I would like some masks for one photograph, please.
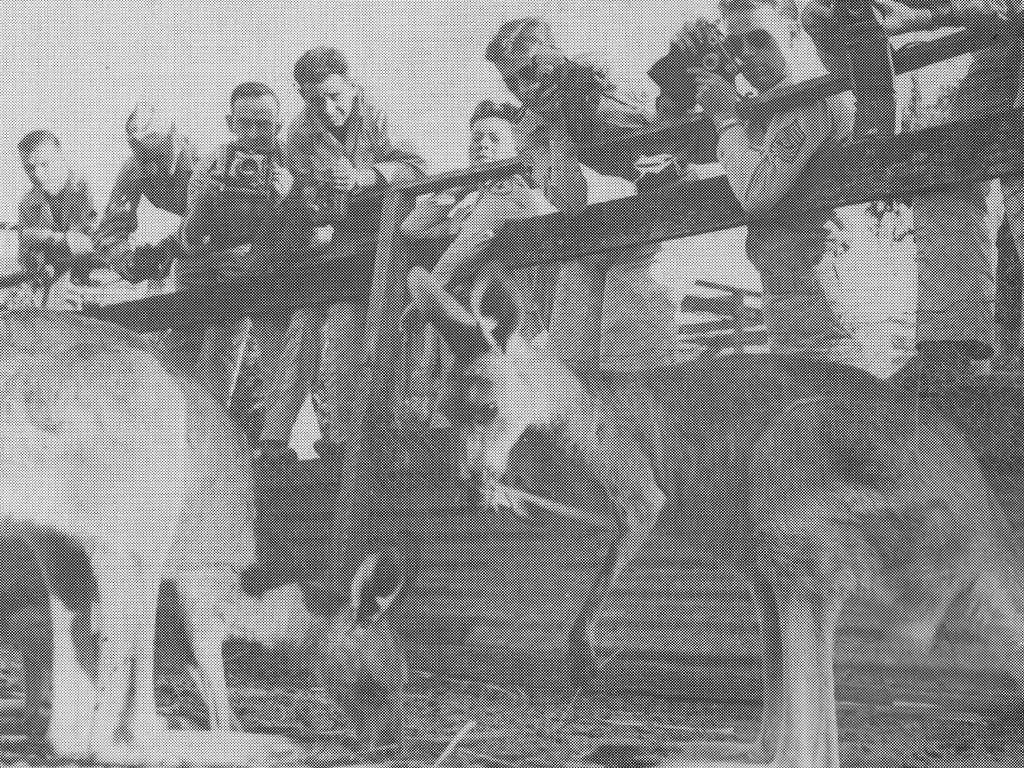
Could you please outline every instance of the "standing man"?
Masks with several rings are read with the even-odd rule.
[[[509,90],[526,108],[517,125],[521,156],[533,169],[533,181],[557,210],[576,210],[588,204],[588,190],[581,160],[581,150],[650,129],[653,119],[643,107],[619,94],[600,66],[567,58],[557,44],[549,26],[539,18],[523,18],[504,24],[487,47],[485,58],[496,66]],[[611,269],[608,278],[624,280],[631,289],[605,295],[605,273],[581,262],[547,265],[537,270],[538,305],[547,328],[551,349],[578,374],[589,378],[601,366],[601,327],[643,327],[641,335],[617,346],[632,349],[645,348],[644,357],[670,358],[675,346],[675,311],[666,295],[659,301],[651,273],[654,250],[645,248],[632,259]],[[640,174],[634,162],[623,157],[607,156],[587,160],[593,171],[635,182]]]
[[[980,403],[989,362],[994,352],[995,248],[988,220],[990,182],[954,186],[920,196],[911,203],[918,258],[917,345],[920,354],[919,385],[924,416],[941,401],[970,403],[967,414]],[[988,49],[975,54],[966,76],[950,93],[951,118],[963,118],[1006,110],[1014,105],[1020,83],[1020,45]],[[1010,9],[1004,0],[914,0],[909,6],[894,0],[872,0],[882,25],[889,34],[986,24],[1020,12],[1015,1]],[[810,0],[803,13],[803,22],[821,52],[824,63],[831,71],[841,71],[845,64],[843,30],[835,25],[834,6],[829,0]],[[1018,252],[1024,251],[1024,179],[1007,179],[1001,183],[1006,215]]]
[[[392,146],[382,116],[366,102],[362,89],[352,80],[347,60],[334,48],[316,48],[305,53],[294,66],[294,77],[305,107],[290,125],[285,144],[285,161],[296,182],[292,221],[286,223],[296,259],[311,266],[326,263],[344,242],[376,230],[378,217],[358,204],[360,191],[380,185],[410,181],[423,177],[423,159],[415,153]],[[325,308],[302,307],[293,312],[271,379],[272,400],[266,404],[259,456],[260,465],[273,469],[296,459],[288,445],[298,413],[308,393],[313,392],[322,436],[315,446],[319,456],[338,465],[354,436],[354,400],[364,349],[364,329],[373,269],[372,252],[367,259],[337,260],[331,269],[345,267],[349,282],[360,296],[354,302],[336,302]]]
[[[199,160],[198,153],[190,141],[178,134],[175,124],[159,125],[155,107],[141,104],[131,114],[126,125],[127,141],[132,153],[118,173],[102,220],[97,231],[97,251],[109,266],[131,283],[147,279],[159,280],[169,275],[174,258],[179,255],[180,243],[178,232],[151,248],[140,248],[134,239],[139,224],[138,209],[144,197],[156,208],[184,217],[186,213],[188,182]]]
[[[283,150],[278,139],[281,127],[279,99],[270,87],[261,83],[244,83],[233,90],[229,104],[228,126],[235,138],[198,165],[188,184],[188,208],[182,227],[183,257],[178,261],[177,280],[181,288],[208,286],[223,280],[265,280],[271,272],[293,179],[283,164]],[[246,319],[224,324],[210,324],[204,331],[198,358],[190,347],[195,335],[182,331],[173,344],[195,370],[196,377],[207,383],[218,402],[227,408],[239,370],[244,343],[253,331],[253,321]]]
[[[713,72],[702,73],[697,98],[704,112],[710,116],[719,130],[718,157],[738,200],[748,214],[746,254],[761,276],[767,326],[772,350],[795,359],[814,358],[856,363],[857,350],[853,335],[837,311],[837,279],[833,265],[837,246],[827,212],[795,214],[787,210],[786,198],[803,178],[827,172],[829,156],[840,148],[853,126],[852,95],[845,94],[769,118],[766,125],[741,121],[737,115],[738,95],[736,86]],[[799,22],[795,0],[721,0],[727,47],[737,51],[741,75],[759,92],[824,72],[812,43]]]

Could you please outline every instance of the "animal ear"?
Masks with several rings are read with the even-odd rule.
[[[423,314],[424,319],[436,328],[452,350],[471,359],[494,349],[494,341],[483,328],[477,316],[466,309],[429,273],[421,267],[414,267],[409,274],[409,288],[413,303]]]

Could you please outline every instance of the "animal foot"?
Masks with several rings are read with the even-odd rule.
[[[249,734],[225,732],[168,731],[168,752],[179,762],[211,766],[258,766],[262,768],[276,768],[284,766],[296,766],[308,760],[306,752],[287,737],[264,734]]]

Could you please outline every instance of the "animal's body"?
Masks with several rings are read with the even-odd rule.
[[[356,619],[354,608],[344,608],[319,616],[311,615],[295,580],[267,590],[250,588],[245,577],[258,564],[253,527],[253,477],[238,436],[220,406],[186,374],[163,363],[148,341],[120,329],[70,313],[32,310],[0,313],[0,412],[3,416],[0,521],[5,589],[0,594],[7,631],[19,642],[24,656],[27,708],[48,746],[60,757],[120,764],[250,763],[299,754],[289,739],[236,732],[224,674],[223,646],[228,637],[241,637],[304,659],[318,676],[332,684],[345,680],[337,673],[393,648],[382,608],[374,604]],[[153,683],[157,599],[162,585],[176,587],[177,598],[166,605],[179,612],[187,632],[194,677],[209,709],[211,732],[172,731],[156,713]],[[363,731],[369,741],[392,737],[400,727],[400,709],[386,706],[388,727]],[[404,660],[398,655],[386,686],[396,703],[393,681],[402,674]],[[364,600],[365,579],[351,586],[353,605]],[[32,717],[49,703],[50,717]],[[343,701],[349,690],[336,689],[336,696]]]
[[[528,429],[544,433],[560,449],[555,470],[572,478],[595,477],[604,487],[620,521],[620,538],[580,622],[585,627],[611,583],[643,548],[658,519],[677,528],[672,535],[711,553],[709,560],[743,572],[760,609],[764,634],[766,697],[758,756],[790,768],[825,768],[839,765],[833,654],[839,615],[855,591],[871,599],[893,645],[911,662],[929,653],[945,627],[972,620],[972,607],[984,602],[989,619],[985,628],[1006,652],[1011,671],[1024,670],[1024,589],[1015,540],[963,436],[934,416],[919,424],[912,388],[843,367],[768,355],[741,355],[709,362],[701,374],[578,377],[550,353],[523,340],[515,329],[493,334],[494,322],[459,304],[422,269],[409,275],[413,301],[447,341],[437,411],[451,435],[447,441],[469,497],[485,504],[517,495],[504,489],[512,447]],[[690,451],[683,450],[658,421],[670,410],[682,417]],[[663,489],[676,489],[671,505]]]
[[[247,467],[226,421],[199,388],[170,373],[143,338],[75,314],[31,310],[0,313],[0,412],[4,429],[0,444],[0,535],[23,543],[24,558],[14,574],[27,584],[12,600],[44,600],[49,607],[48,636],[24,645],[30,705],[44,698],[47,683],[52,692],[45,740],[58,757],[130,765],[191,762],[253,762],[295,752],[289,740],[276,737],[169,730],[156,711],[153,682],[155,624],[158,590],[166,574],[196,567],[230,567],[251,557],[251,537],[243,536],[250,498]]]

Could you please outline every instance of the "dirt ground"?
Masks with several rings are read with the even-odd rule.
[[[612,768],[642,768],[667,760],[732,760],[744,764],[744,750],[755,740],[757,711],[696,704],[654,697],[624,699],[590,696],[576,702],[574,717],[559,718],[565,706],[541,700],[530,691],[497,687],[479,682],[437,679],[414,671],[409,692],[405,753],[400,759],[395,751],[360,754],[353,731],[325,692],[278,682],[260,684],[253,675],[232,675],[232,698],[243,730],[289,734],[309,750],[314,766],[384,765],[435,766],[455,736],[474,723],[444,762],[445,768],[502,768],[513,765],[539,766],[594,765]],[[933,707],[872,707],[868,705],[841,704],[840,721],[844,767],[924,768],[962,766],[966,768],[1024,765],[1019,721],[1005,717],[999,722],[961,712],[941,711]],[[53,764],[46,757],[27,750],[19,733],[23,706],[19,666],[11,654],[0,654],[0,765],[37,768]],[[164,674],[158,680],[158,704],[174,728],[197,723],[198,705],[189,681]]]

